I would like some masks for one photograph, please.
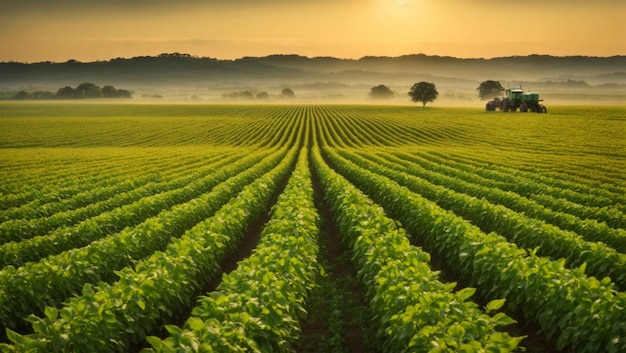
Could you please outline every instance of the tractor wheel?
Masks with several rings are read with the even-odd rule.
[[[547,108],[545,106],[541,105],[539,109],[540,112],[546,114],[547,112]]]
[[[494,110],[492,108],[492,102],[490,101],[491,102],[487,102],[485,106],[486,111],[490,111]]]
[[[505,112],[508,112],[511,108],[510,100],[508,98],[504,98],[501,104],[501,110]]]
[[[522,102],[520,106],[520,112],[528,112],[528,104],[526,102]]]

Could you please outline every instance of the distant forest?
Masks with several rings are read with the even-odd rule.
[[[37,91],[29,92],[22,90],[10,97],[16,100],[40,100],[63,99],[82,99],[105,98],[131,98],[132,96],[130,91],[122,89],[117,89],[112,86],[108,85],[101,88],[93,83],[83,83],[74,88],[68,86],[58,89],[56,93],[49,91]]]

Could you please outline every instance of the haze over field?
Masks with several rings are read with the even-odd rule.
[[[446,56],[484,58],[531,54],[605,56],[626,54],[626,5],[623,0],[528,0],[521,2],[497,2],[482,0],[262,0],[135,0],[131,1],[113,0],[0,0],[0,61],[16,61],[23,62],[80,60],[88,61],[176,52],[224,59],[275,54],[296,54],[308,56],[330,56],[342,58],[358,58],[364,56],[395,56],[418,53]]]
[[[87,82],[133,91],[133,98],[168,100],[234,101],[243,102],[262,97],[262,101],[277,102],[294,102],[294,98],[282,96],[282,90],[288,88],[294,91],[296,101],[371,102],[382,102],[369,97],[370,88],[383,84],[395,93],[394,97],[384,100],[385,103],[411,103],[407,93],[414,82],[425,81],[434,83],[440,94],[436,105],[466,103],[473,106],[480,105],[476,89],[482,81],[489,79],[499,80],[504,87],[522,87],[541,93],[543,98],[553,103],[557,100],[581,103],[623,103],[626,99],[626,56],[602,57],[562,57],[531,55],[485,59],[466,59],[425,55],[421,54],[396,57],[365,57],[357,60],[326,57],[312,58],[294,55],[275,55],[263,57],[248,57],[232,60],[196,57],[188,54],[171,53],[154,56],[148,56],[92,62],[69,61],[62,63],[0,63],[0,98],[9,99],[21,91],[35,92],[41,90],[56,92],[62,87],[78,85]]]

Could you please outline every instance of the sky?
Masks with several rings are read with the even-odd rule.
[[[45,61],[62,62],[69,60],[90,61],[178,52],[203,57],[225,59],[276,54],[297,54],[311,57],[330,56],[341,58],[359,58],[365,56],[395,56],[419,53],[470,58],[487,58],[516,55],[543,54],[560,56],[575,55],[602,56],[626,55],[626,0],[529,0],[513,1],[471,0],[0,0],[0,61],[37,62]]]

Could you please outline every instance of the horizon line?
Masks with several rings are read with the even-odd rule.
[[[367,55],[356,58],[347,58],[329,55],[311,56],[294,53],[278,53],[254,56],[244,56],[233,58],[220,58],[208,56],[200,56],[187,53],[173,52],[165,52],[157,55],[143,55],[127,57],[112,57],[108,59],[99,59],[87,61],[83,61],[75,59],[68,59],[64,61],[53,61],[49,60],[33,61],[19,61],[15,60],[1,61],[1,63],[36,64],[48,63],[52,64],[77,63],[89,63],[108,62],[116,60],[130,60],[140,58],[156,58],[170,56],[187,57],[197,59],[209,59],[219,61],[234,61],[246,59],[258,59],[283,56],[286,57],[296,57],[310,59],[332,59],[348,61],[357,61],[372,58],[387,58],[391,59],[416,56],[439,58],[448,58],[462,60],[489,60],[507,58],[532,57],[571,58],[605,58],[626,57],[626,54],[618,54],[605,56],[585,55],[581,54],[575,55],[564,55],[542,54],[537,53],[488,57],[461,57],[446,55],[419,53],[404,54],[392,56],[382,55]]]

